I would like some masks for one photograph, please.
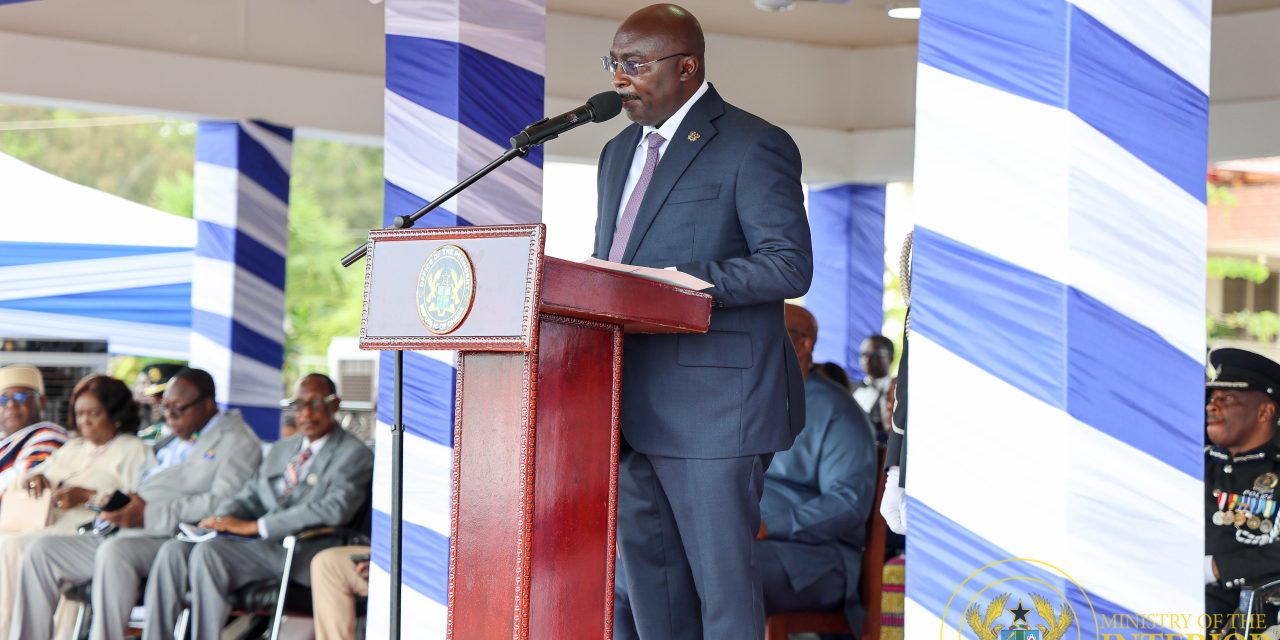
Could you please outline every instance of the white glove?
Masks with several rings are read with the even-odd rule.
[[[886,473],[886,484],[879,510],[886,521],[890,530],[901,535],[906,535],[906,494],[904,488],[899,485],[899,466],[891,466]]]

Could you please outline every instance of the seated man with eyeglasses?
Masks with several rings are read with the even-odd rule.
[[[0,420],[5,434],[0,442],[0,496],[16,477],[37,466],[63,445],[67,438],[67,432],[62,426],[43,420],[43,411],[47,405],[42,374],[37,367],[27,365],[13,365],[0,368]]]
[[[179,523],[196,522],[214,513],[213,508],[239,491],[256,470],[262,458],[259,440],[236,410],[221,412],[216,405],[213,377],[201,369],[185,369],[173,376],[160,403],[172,433],[155,444],[157,464],[148,468],[122,508],[103,512],[95,521],[95,533],[118,532],[114,535],[49,536],[33,544],[24,554],[14,618],[7,638],[51,638],[51,626],[61,584],[76,584],[92,579],[92,638],[123,638],[130,611],[137,601],[144,580],[158,551],[173,535]]]
[[[212,515],[198,522],[199,527],[225,534],[194,543],[179,538],[166,543],[157,555],[146,590],[147,619],[143,637],[149,640],[169,639],[190,593],[190,630],[193,638],[218,638],[230,612],[230,593],[250,583],[279,577],[284,567],[286,551],[280,543],[283,538],[313,528],[349,524],[369,498],[374,455],[361,441],[340,427],[335,418],[340,402],[333,381],[322,374],[311,374],[299,381],[291,407],[299,433],[274,445],[250,482],[238,494],[214,508]],[[317,548],[296,551],[293,561],[299,572],[292,577],[309,586],[308,567]]]

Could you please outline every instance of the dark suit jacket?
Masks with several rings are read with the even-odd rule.
[[[840,571],[845,578],[844,608],[852,629],[860,628],[866,611],[858,598],[867,518],[874,507],[877,475],[877,447],[866,415],[843,388],[818,375],[810,374],[804,381],[807,425],[790,450],[776,454],[765,475],[761,514],[770,540],[790,543],[776,550],[794,590],[802,591],[833,571]]]
[[[726,103],[712,86],[689,110],[663,155],[642,202],[621,262],[661,268],[672,266],[711,283],[714,305],[707,335],[630,335],[625,338],[621,423],[627,442],[640,453],[685,458],[727,458],[786,450],[804,425],[804,394],[798,364],[783,323],[783,302],[807,292],[812,276],[812,250],[800,179],[801,161],[797,147],[784,130]],[[595,258],[607,259],[615,228],[621,195],[643,127],[633,123],[605,146],[599,165]]]

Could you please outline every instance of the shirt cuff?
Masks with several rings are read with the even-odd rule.
[[[1213,567],[1213,557],[1209,555],[1206,555],[1204,565],[1204,574],[1205,584],[1207,585],[1216,583],[1219,580],[1214,576]]]
[[[266,539],[269,535],[264,518],[257,519],[258,533],[261,538]]]

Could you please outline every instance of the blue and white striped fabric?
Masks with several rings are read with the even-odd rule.
[[[410,214],[508,149],[508,138],[543,116],[545,48],[545,2],[541,0],[387,0],[386,7],[385,223],[397,215]],[[451,481],[454,387],[453,352],[405,352],[404,420],[407,428],[405,440],[402,623],[406,638],[442,638],[446,636],[449,538],[451,531]],[[510,162],[418,222],[418,226],[486,225],[536,222],[541,219],[542,151],[536,147],[529,157]],[[379,372],[378,421],[374,484],[373,563],[371,570],[368,637],[388,637],[389,603],[391,424],[393,416],[393,353],[383,353]]]
[[[191,343],[191,366],[209,370],[217,387],[217,400],[221,407],[239,409],[258,436],[270,440],[278,438],[283,387],[285,284],[285,259],[288,249],[288,207],[293,130],[257,121],[206,121],[198,124],[196,152],[194,216],[198,225],[198,241],[193,265]]]
[[[111,353],[186,359],[190,337],[191,264],[196,235],[194,222],[59,178],[0,153],[0,274],[0,335],[8,337],[41,337],[106,340]]]
[[[906,615],[909,638],[970,631],[959,615],[970,604],[984,605],[1001,592],[1012,592],[1030,606],[1029,592],[1074,606],[1082,637],[1133,631],[1104,623],[1114,613],[1199,613],[1203,611],[1203,408],[1205,211],[1210,0],[970,0],[925,2],[920,27],[914,196],[917,215],[912,290],[909,554]],[[1166,623],[1176,633],[1196,628],[1194,616],[1188,626]]]
[[[815,362],[833,362],[841,364],[855,383],[863,378],[859,360],[859,346],[868,336],[882,333],[883,319],[886,188],[882,185],[843,184],[808,191],[808,216],[813,238],[814,268],[813,283],[804,300],[805,307],[815,315],[819,326],[818,339],[813,354]]]

